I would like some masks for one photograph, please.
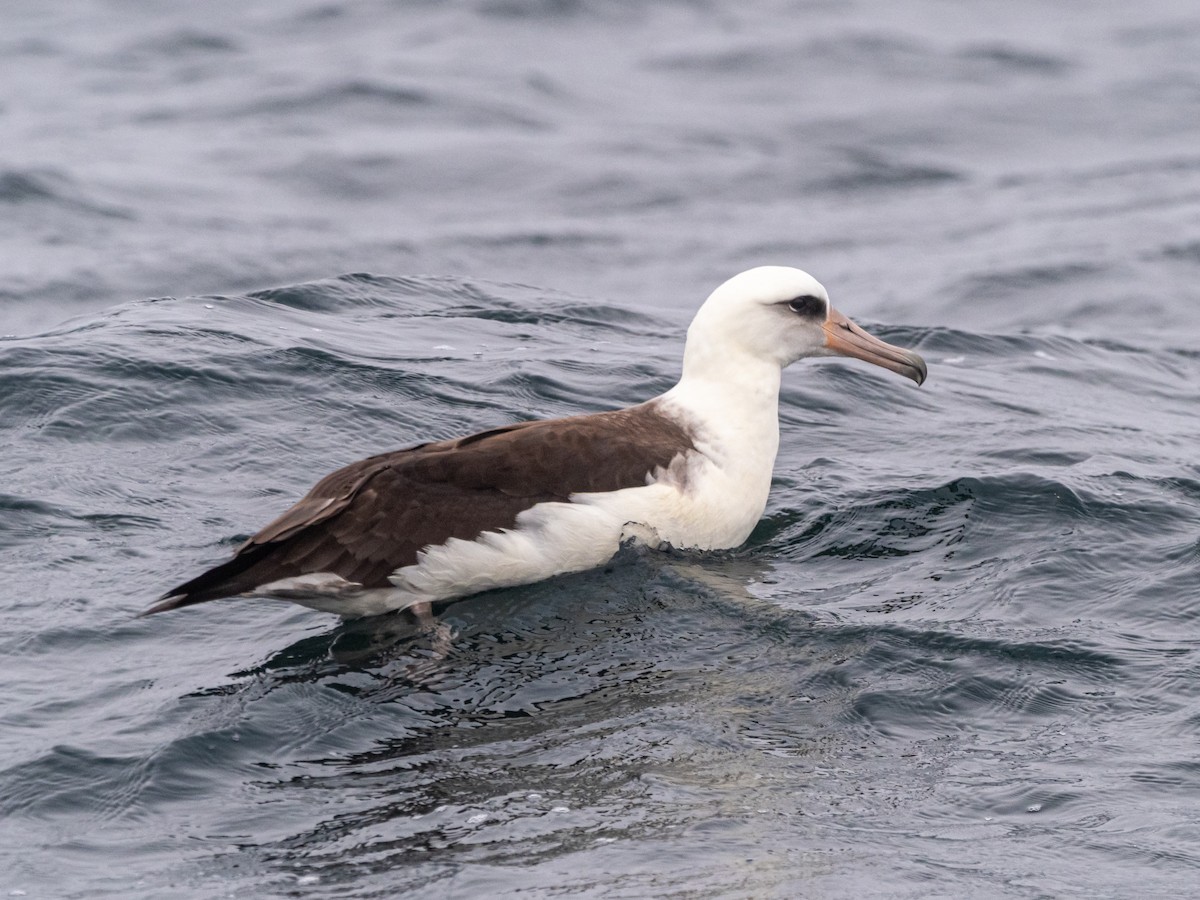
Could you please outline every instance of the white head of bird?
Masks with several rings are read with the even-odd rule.
[[[803,358],[838,355],[857,358],[896,372],[921,384],[926,376],[926,365],[919,355],[875,338],[831,306],[826,288],[812,276],[799,269],[781,266],[760,266],[734,276],[715,289],[697,313],[689,329],[684,358],[684,377],[705,380],[743,380],[737,376],[764,367],[779,370]]]

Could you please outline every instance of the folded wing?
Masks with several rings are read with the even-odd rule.
[[[453,538],[470,540],[484,532],[513,527],[520,512],[544,501],[566,501],[575,493],[610,491],[642,485],[693,446],[687,431],[652,402],[628,409],[556,420],[519,423],[458,439],[425,444],[364,459],[327,475],[301,500],[241,546],[232,559],[167,592],[146,614],[244,593],[271,582],[312,573],[330,573],[367,588],[388,586],[387,575],[416,561],[419,550]]]

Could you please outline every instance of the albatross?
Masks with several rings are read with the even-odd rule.
[[[860,359],[922,383],[928,372],[921,356],[872,336],[830,305],[826,289],[808,273],[792,267],[763,266],[740,273],[719,286],[701,306],[688,329],[679,382],[664,394],[629,408],[550,420],[519,422],[457,439],[430,442],[365,458],[325,476],[297,503],[239,547],[231,559],[166,592],[143,616],[222,598],[249,595],[284,599],[347,618],[360,618],[429,604],[602,566],[629,540],[687,550],[723,550],[743,544],[765,510],[779,441],[778,402],[782,369],[803,358],[837,355]]]

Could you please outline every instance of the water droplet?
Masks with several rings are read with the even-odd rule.
[[[1026,811],[1029,813],[1036,813],[1042,811],[1042,804],[1033,804],[1027,807]]]

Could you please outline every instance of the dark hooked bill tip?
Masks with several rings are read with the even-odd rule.
[[[826,335],[825,347],[834,353],[860,359],[882,367],[913,380],[918,386],[926,380],[928,372],[924,359],[917,353],[885,342],[867,332],[843,314],[832,308],[824,327]]]

